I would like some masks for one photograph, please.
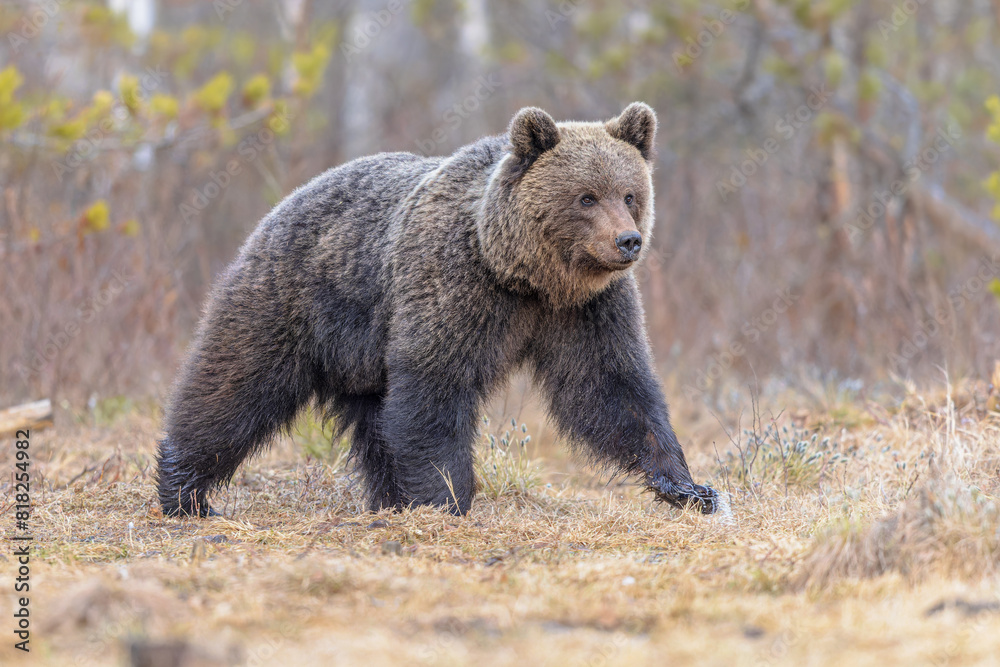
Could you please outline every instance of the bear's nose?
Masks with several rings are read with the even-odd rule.
[[[627,260],[632,260],[638,253],[641,247],[642,239],[638,231],[627,231],[618,235],[615,240],[615,244]]]

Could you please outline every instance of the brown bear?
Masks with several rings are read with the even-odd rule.
[[[442,158],[392,152],[359,159],[325,172],[291,194],[263,219],[215,286],[173,394],[158,455],[159,497],[165,514],[214,515],[206,498],[313,400],[341,433],[351,430],[351,455],[363,475],[371,509],[432,503],[462,514],[470,509],[476,489],[473,464],[479,419],[485,402],[517,368],[530,370],[560,433],[594,463],[621,473],[638,474],[660,500],[713,513],[718,500],[714,490],[693,483],[654,370],[633,268],[649,246],[654,207],[651,174],[657,121],[650,106],[635,102],[610,122],[556,122],[540,108],[524,108],[515,115],[506,134],[484,138]]]

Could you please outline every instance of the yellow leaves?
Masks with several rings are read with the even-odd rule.
[[[18,103],[13,101],[15,91],[23,84],[23,78],[13,64],[0,71],[0,132],[11,129],[16,129],[24,121],[24,108]]]
[[[331,44],[339,43],[341,30],[339,22],[335,20],[320,22],[316,30],[314,40],[320,43]]]
[[[87,129],[87,119],[82,113],[72,120],[62,123],[56,124],[50,127],[49,134],[54,137],[67,140],[71,142],[76,140],[83,136]]]
[[[991,122],[986,131],[987,138],[991,141],[1000,144],[1000,95],[993,94],[985,101],[984,105],[991,117]],[[991,213],[992,216],[995,220],[1000,221],[1000,171],[995,171],[984,181],[984,185],[987,191],[997,202]]]
[[[284,70],[286,65],[286,60],[285,51],[277,46],[273,45],[268,48],[267,55],[267,71],[274,77],[279,77]]]
[[[860,141],[861,135],[860,129],[850,122],[841,114],[829,111],[820,111],[816,117],[814,123],[819,141],[824,145],[828,145],[837,137],[843,137],[854,144]]]
[[[993,171],[983,183],[988,194],[997,202],[991,212],[992,217],[996,220],[1000,221],[1000,171]]]
[[[50,99],[41,109],[40,114],[41,117],[52,122],[58,122],[65,118],[72,105],[71,101],[67,98],[57,98]]]
[[[984,183],[987,192],[995,198],[1000,199],[1000,171],[994,172],[988,177]]]
[[[234,87],[233,77],[227,72],[223,71],[219,73],[209,81],[193,95],[194,103],[207,112],[214,114],[220,113],[224,107]]]
[[[95,202],[83,213],[82,220],[82,230],[84,233],[91,232],[98,232],[106,230],[109,226],[109,208],[106,200],[100,199]]]
[[[178,78],[187,79],[205,59],[205,54],[221,42],[223,35],[221,30],[208,28],[196,24],[188,27],[180,34],[179,43],[180,47],[173,68],[174,73]]]
[[[102,90],[95,93],[93,99],[92,106],[89,113],[94,118],[101,118],[111,111],[115,101],[114,96],[108,91]]]
[[[992,94],[985,102],[985,107],[995,119],[1000,120],[1000,95]]]
[[[53,137],[71,142],[78,140],[85,135],[89,128],[108,117],[115,104],[115,97],[108,91],[102,90],[95,93],[91,105],[81,111],[71,120],[59,122],[66,110],[57,107],[52,108],[54,123],[48,128],[48,134]]]
[[[0,72],[0,102],[9,103],[12,99],[14,92],[23,84],[23,77],[14,65],[11,65]]]
[[[122,102],[134,116],[140,110],[142,101],[139,82],[138,78],[132,75],[123,74],[119,80],[118,86],[119,92]]]
[[[180,39],[185,51],[193,51],[197,52],[206,47],[209,42],[208,32],[202,25],[194,24],[185,28],[181,34]]]
[[[217,128],[219,141],[222,147],[229,149],[236,145],[239,138],[239,136],[228,124],[222,123],[215,124],[216,128]]]
[[[97,5],[89,5],[82,16],[82,23],[85,29],[84,33],[90,41],[97,45],[104,46],[114,44],[128,48],[135,44],[135,36],[130,29],[127,18],[124,13],[113,12],[108,8]]]
[[[153,30],[149,36],[148,41],[149,56],[153,62],[165,62],[168,58],[173,48],[174,37],[170,33],[158,28]]]
[[[963,42],[970,45],[976,45],[986,41],[989,37],[992,22],[989,18],[979,17],[970,21],[965,31]]]
[[[292,63],[297,75],[293,88],[294,92],[302,97],[309,98],[315,93],[321,82],[327,64],[331,55],[328,47],[321,43],[315,46],[312,51],[307,53],[303,52],[294,53],[292,57]]]
[[[279,99],[274,101],[274,109],[268,121],[268,127],[277,136],[285,136],[290,130],[290,114],[286,100]]]
[[[819,29],[828,25],[848,10],[853,3],[853,0],[797,0],[794,4],[793,15],[805,27],[811,29]]]
[[[110,228],[110,213],[107,201],[100,198],[84,211],[79,220],[78,232],[81,237],[87,234],[103,232]],[[131,218],[117,226],[117,231],[122,235],[133,238],[139,235],[142,227],[136,218]]]
[[[512,40],[504,43],[496,52],[497,59],[509,63],[523,63],[528,56],[527,49],[521,44]]]
[[[262,74],[258,74],[250,79],[243,87],[242,98],[243,104],[248,108],[255,108],[264,100],[270,96],[271,88],[270,81],[266,75]]]
[[[175,118],[178,114],[179,110],[179,102],[175,97],[165,94],[154,94],[150,101],[150,108],[154,114],[168,120]]]
[[[792,13],[796,20],[802,25],[808,28],[813,27],[813,13],[812,13],[809,0],[794,0],[792,8]]]
[[[997,300],[999,306],[1000,304],[1000,278],[994,277],[987,285],[988,290]],[[994,378],[1000,371],[1000,362],[997,362],[996,367],[994,370]],[[997,209],[1000,209],[999,205]]]
[[[138,236],[141,228],[137,219],[131,218],[121,225],[120,232],[126,236],[133,237]]]
[[[1000,144],[1000,96],[995,94],[986,99],[985,106],[992,116],[992,121],[987,130],[987,138],[996,143]]]
[[[888,57],[885,40],[870,39],[865,46],[865,59],[870,66],[880,68],[885,67]]]
[[[230,49],[234,62],[241,67],[246,67],[252,62],[257,50],[257,42],[249,32],[241,31],[233,36],[230,46]]]
[[[882,89],[882,83],[876,71],[871,68],[866,68],[862,74],[858,81],[858,96],[861,101],[873,101],[877,99]]]
[[[836,89],[840,82],[846,69],[847,63],[845,58],[842,54],[835,50],[830,50],[823,59],[823,66],[826,80],[830,88]]]
[[[778,78],[786,82],[795,81],[800,78],[799,72],[796,66],[792,63],[775,55],[767,55],[764,60],[763,69]]]

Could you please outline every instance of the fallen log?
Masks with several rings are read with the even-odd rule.
[[[37,401],[23,404],[0,411],[0,436],[14,433],[18,430],[29,429],[41,429],[53,425],[53,415],[51,402],[48,398]]]

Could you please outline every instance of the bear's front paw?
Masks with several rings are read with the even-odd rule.
[[[694,507],[699,509],[704,514],[714,514],[718,508],[718,493],[710,487],[689,483],[675,483],[670,481],[665,477],[660,477],[653,480],[649,486],[656,496],[656,500],[668,503],[675,507],[681,508]]]

